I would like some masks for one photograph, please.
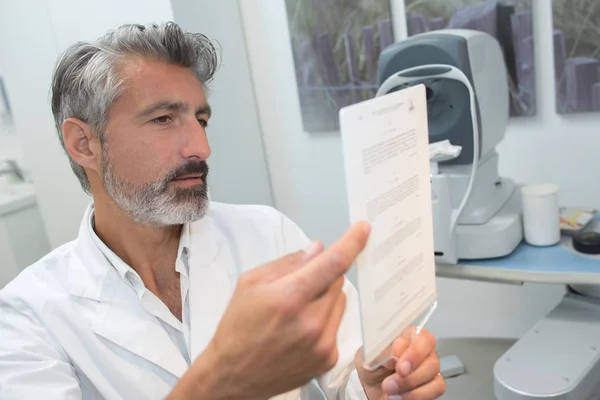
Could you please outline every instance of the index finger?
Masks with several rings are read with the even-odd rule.
[[[319,297],[328,290],[328,288],[344,275],[348,270],[356,258],[364,248],[367,242],[370,231],[369,225],[365,222],[360,222],[352,225],[337,241],[324,251],[302,267],[283,278],[280,282],[285,286],[285,291],[290,293],[297,292],[306,301],[311,301]]]
[[[253,269],[246,273],[246,284],[252,286],[256,284],[267,284],[277,280],[286,275],[299,268],[305,263],[309,261],[322,251],[322,244],[317,241],[313,241],[306,249],[292,253]]]

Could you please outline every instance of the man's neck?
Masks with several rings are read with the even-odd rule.
[[[95,231],[98,236],[114,253],[139,274],[146,287],[157,295],[161,292],[160,288],[172,279],[176,279],[178,275],[175,271],[175,266],[182,226],[158,227],[153,227],[137,223],[117,206],[110,203],[101,202],[96,204],[94,213],[95,223]]]

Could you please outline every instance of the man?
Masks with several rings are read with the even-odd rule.
[[[414,336],[411,328],[394,342],[391,351],[400,359],[373,372],[362,368],[357,293],[343,275],[366,243],[370,229],[365,223],[353,225],[330,249],[309,241],[296,225],[274,209],[261,206],[235,206],[208,202],[207,193],[209,147],[205,133],[211,113],[205,93],[219,62],[213,44],[202,35],[182,32],[176,24],[123,26],[91,44],[78,43],[68,49],[57,64],[52,83],[52,107],[61,143],[83,188],[94,198],[83,219],[77,240],[60,247],[24,271],[0,293],[0,398],[5,399],[265,399],[275,397],[294,399],[434,399],[444,392],[433,336],[426,331]]]

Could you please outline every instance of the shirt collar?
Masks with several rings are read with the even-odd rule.
[[[122,277],[130,282],[132,277],[137,277],[141,282],[141,279],[135,270],[128,265],[107,246],[97,235],[94,228],[94,218],[95,214],[92,204],[92,209],[89,215],[87,225],[94,244],[117,271],[121,277]],[[190,228],[189,224],[185,224],[182,229],[180,237],[176,263],[175,267],[178,272],[187,276],[188,274],[187,258],[189,257],[190,245]]]
[[[190,224],[184,224],[181,233],[179,243],[178,253],[175,267],[177,272],[186,276],[187,278],[189,275],[189,270],[188,259],[190,252],[190,247],[191,233]]]

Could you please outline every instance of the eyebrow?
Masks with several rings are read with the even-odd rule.
[[[160,111],[181,112],[189,112],[190,108],[188,105],[182,102],[160,101],[149,106],[142,110],[138,115],[139,118],[143,118],[148,117]],[[205,114],[210,117],[212,113],[211,107],[207,104],[204,104],[196,109],[195,115],[201,114]]]

